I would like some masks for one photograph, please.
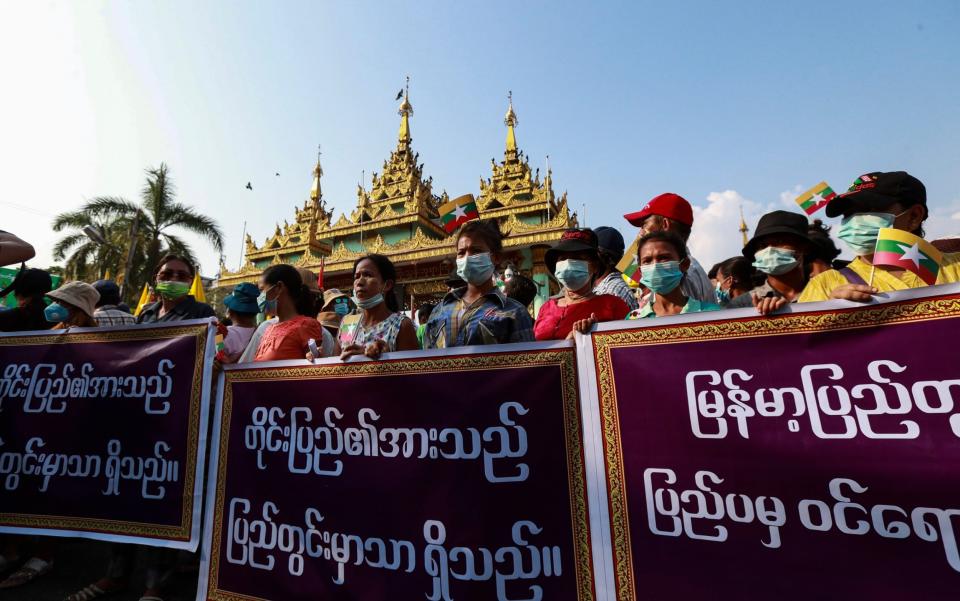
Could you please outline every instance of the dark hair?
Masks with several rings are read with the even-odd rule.
[[[426,322],[436,305],[433,303],[425,303],[418,307],[417,312],[417,317],[418,323],[422,324]]]
[[[292,266],[288,264],[279,264],[268,267],[262,274],[265,284],[272,285],[283,283],[289,294],[298,314],[311,317],[316,317],[316,296],[303,283],[300,273]]]
[[[685,241],[677,234],[670,231],[664,230],[662,231],[657,231],[646,234],[639,239],[637,246],[637,257],[639,262],[640,252],[645,244],[649,242],[665,242],[673,246],[681,262],[689,257]]]
[[[521,274],[515,274],[505,285],[504,292],[507,297],[517,301],[527,308],[537,295],[538,287],[535,281]]]
[[[736,256],[725,260],[715,266],[718,275],[725,277],[731,277],[733,281],[733,286],[743,290],[750,290],[754,287],[752,279],[753,275],[753,270],[751,262],[743,256]]]
[[[708,272],[707,274],[709,279],[715,279],[717,276],[722,263],[727,262],[722,260],[722,262],[714,264]],[[730,259],[726,260],[729,261]]]
[[[0,298],[4,297],[12,291],[15,295],[25,298],[36,300],[42,299],[42,297],[52,289],[52,279],[49,273],[43,270],[35,268],[26,268],[23,263],[11,284],[0,292]]]
[[[116,305],[120,303],[120,297],[119,292],[111,289],[102,291],[98,289],[100,293],[100,297],[95,306],[99,307],[107,305]]]
[[[657,216],[670,224],[670,231],[676,233],[684,243],[689,239],[691,232],[691,226],[671,218],[661,216]]]
[[[195,269],[190,260],[180,255],[171,254],[167,254],[160,259],[157,263],[153,274],[155,278],[165,264],[172,261],[179,261],[185,264],[191,277],[195,276]]]
[[[817,260],[821,260],[830,265],[841,253],[841,252],[830,237],[829,233],[831,228],[823,223],[821,219],[815,219],[809,226],[808,233],[811,243],[808,249],[806,257],[808,261]]]
[[[384,299],[388,309],[393,312],[399,312],[399,304],[396,297],[396,282],[397,276],[395,266],[389,258],[383,255],[376,253],[363,256],[355,260],[352,271],[355,275],[358,264],[365,260],[370,260],[376,267],[381,277],[385,281],[392,281],[394,284],[390,291],[384,294]]]
[[[478,220],[470,221],[461,227],[457,235],[457,242],[465,235],[482,238],[488,245],[493,253],[500,253],[502,250],[502,234],[499,228],[498,222],[494,219]]]

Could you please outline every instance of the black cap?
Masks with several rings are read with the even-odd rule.
[[[762,238],[771,235],[791,235],[808,244],[812,243],[808,234],[809,223],[806,217],[797,213],[782,210],[778,210],[763,215],[760,219],[753,236],[744,247],[742,253],[746,257],[752,259]]]
[[[606,226],[602,226],[594,229],[596,235],[598,240],[598,246],[600,250],[606,251],[612,254],[623,254],[625,249],[625,243],[622,234],[615,228]]]
[[[554,272],[558,254],[562,252],[589,252],[595,260],[599,260],[598,248],[599,248],[597,235],[594,231],[588,228],[573,228],[565,231],[557,245],[547,250],[544,258],[546,265],[551,273]]]
[[[893,172],[873,172],[858,177],[846,192],[837,196],[826,205],[826,214],[829,218],[861,212],[872,212],[884,210],[893,203],[898,203],[905,208],[918,204],[926,206],[926,190],[922,182],[904,171]]]
[[[95,281],[92,285],[100,295],[100,299],[97,305],[99,306],[118,303],[120,298],[119,287],[113,280],[108,280],[102,279]]]

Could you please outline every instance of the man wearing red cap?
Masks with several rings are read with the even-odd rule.
[[[689,238],[693,223],[693,212],[690,203],[679,195],[667,192],[659,195],[650,200],[640,211],[623,215],[629,222],[640,229],[640,235],[657,231],[669,231],[675,233],[686,243]],[[685,296],[695,298],[702,302],[717,303],[715,289],[705,271],[696,259],[690,255],[690,265],[681,284],[681,289]]]

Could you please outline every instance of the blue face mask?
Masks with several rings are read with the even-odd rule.
[[[490,253],[478,253],[456,259],[457,271],[457,275],[462,279],[470,284],[477,286],[481,285],[491,280],[494,269]]]
[[[716,294],[718,301],[721,305],[725,305],[730,302],[731,299],[729,290],[723,289],[721,283],[717,283],[715,289]]]
[[[561,285],[573,292],[579,291],[589,283],[591,275],[588,261],[575,259],[566,260],[556,262],[554,274]]]
[[[677,288],[680,284],[684,275],[680,268],[680,263],[677,261],[667,261],[641,265],[641,274],[640,283],[656,294],[666,294]]]
[[[369,310],[379,305],[385,301],[381,292],[374,296],[367,299],[360,299],[354,296],[352,300],[360,309]]]
[[[66,320],[69,316],[69,310],[58,303],[54,302],[47,306],[44,310],[45,319],[49,322],[54,323],[60,323]]]
[[[800,262],[796,255],[795,251],[777,247],[771,246],[760,250],[755,253],[755,258],[753,265],[757,270],[765,274],[772,275],[779,275],[784,274],[796,268]]]
[[[880,228],[891,228],[895,220],[899,215],[895,215],[888,213],[859,213],[843,218],[838,233],[838,238],[844,242],[852,252],[859,256],[870,255],[874,253]]]
[[[342,297],[336,299],[333,306],[334,311],[337,315],[342,316],[346,315],[350,313],[350,309],[348,300]]]
[[[268,292],[273,289],[273,285],[269,288],[261,292],[258,297],[258,307],[261,313],[268,314],[276,314],[277,310],[277,299],[268,299],[267,296]]]

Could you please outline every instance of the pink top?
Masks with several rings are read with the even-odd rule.
[[[596,296],[588,300],[560,307],[556,298],[552,298],[540,308],[534,327],[535,340],[557,340],[564,339],[571,332],[574,322],[589,318],[591,314],[595,314],[599,322],[625,319],[630,310],[626,303],[616,296],[604,294]]]
[[[262,337],[254,360],[255,362],[281,360],[304,359],[307,351],[308,340],[312,338],[317,341],[319,346],[323,338],[322,330],[319,322],[314,318],[303,316],[298,316],[284,322],[279,322],[268,328]]]

